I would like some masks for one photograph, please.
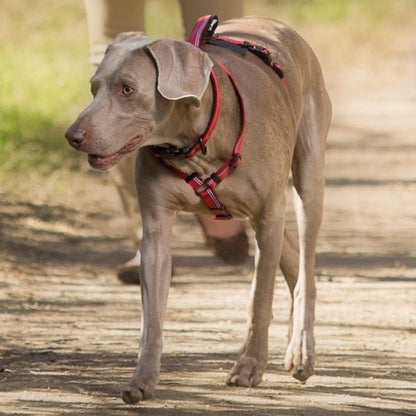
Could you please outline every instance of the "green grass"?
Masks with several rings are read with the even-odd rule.
[[[0,105],[0,164],[2,177],[8,173],[31,172],[31,174],[49,174],[63,165],[71,167],[75,167],[77,158],[65,145],[63,132],[68,121],[88,99],[88,91],[85,87],[89,76],[86,59],[87,49],[85,27],[82,7],[78,2],[28,1],[8,1],[2,0],[0,4],[0,15],[3,19],[0,31],[0,82],[1,86]]]
[[[63,137],[66,127],[90,99],[88,81],[89,76],[87,28],[82,0],[0,0],[0,186],[13,186],[30,172],[30,177],[50,175],[60,169],[75,170],[85,165],[85,161],[67,145]],[[246,0],[246,14],[269,16],[288,22],[308,35],[324,55],[328,47],[332,60],[335,53],[341,59],[345,59],[344,50],[338,51],[336,46],[340,38],[352,45],[376,49],[371,41],[376,33],[399,35],[402,28],[415,23],[416,0]],[[149,0],[145,9],[149,36],[182,38],[182,31],[178,4],[172,0]],[[333,42],[334,33],[338,36],[337,42]]]
[[[294,24],[308,25],[353,23],[355,26],[363,24],[367,27],[385,23],[389,19],[405,18],[403,14],[411,10],[415,10],[414,0],[388,0],[384,1],[374,0],[267,0],[264,7],[268,7],[269,14],[273,8],[274,10],[273,14],[277,14],[284,17]],[[255,10],[257,6],[251,2],[249,7]]]
[[[53,0],[0,0],[0,83],[1,87],[0,102],[0,181],[3,188],[7,182],[13,187],[21,180],[20,175],[50,175],[60,169],[77,169],[85,164],[85,160],[68,146],[63,136],[67,126],[90,99],[88,80],[90,75],[90,67],[88,61],[88,42],[86,21],[82,0],[57,1]],[[180,24],[169,27],[169,16],[174,16],[179,23],[179,9],[172,1],[152,1],[147,8],[148,17],[157,21],[157,25],[152,25],[153,33],[165,29],[166,36],[180,38],[182,34]],[[166,19],[156,19],[162,8],[166,13]]]

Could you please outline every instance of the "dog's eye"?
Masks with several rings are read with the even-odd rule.
[[[130,95],[133,93],[134,89],[131,87],[127,85],[123,85],[122,90],[122,94],[126,96]]]

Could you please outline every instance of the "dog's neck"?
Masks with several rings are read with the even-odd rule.
[[[195,171],[201,175],[210,173],[217,168],[218,164],[230,157],[240,127],[239,112],[239,103],[234,91],[226,75],[218,71],[222,103],[217,124],[210,139],[207,144],[207,153],[197,152],[191,159],[181,156],[169,158],[169,164],[183,171]],[[159,146],[180,148],[193,146],[210,123],[211,114],[214,103],[214,96],[212,88],[208,87],[201,101],[200,107],[196,107],[174,102],[170,102],[164,112],[165,116],[158,124],[154,132],[152,141]],[[232,133],[226,136],[222,133],[226,131]]]

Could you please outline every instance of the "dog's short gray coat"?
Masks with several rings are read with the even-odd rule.
[[[72,146],[88,154],[91,166],[101,169],[109,168],[133,149],[140,148],[137,164],[137,187],[143,224],[141,283],[143,311],[143,325],[141,351],[136,371],[123,392],[123,399],[130,404],[151,397],[158,382],[162,349],[162,331],[171,273],[171,257],[168,244],[175,215],[180,210],[209,215],[207,207],[186,183],[153,158],[149,145],[169,145],[181,147],[193,144],[206,127],[210,117],[213,95],[209,83],[210,68],[215,68],[221,85],[222,107],[218,123],[205,156],[199,153],[191,159],[177,158],[172,160],[172,164],[184,171],[196,171],[205,176],[216,170],[230,155],[239,130],[240,117],[238,100],[226,74],[214,63],[221,62],[229,68],[243,95],[246,114],[246,130],[241,166],[216,188],[219,197],[235,218],[249,218],[255,232],[257,245],[254,276],[248,311],[248,328],[240,354],[227,379],[228,385],[251,386],[259,384],[267,364],[268,346],[268,330],[272,317],[272,302],[275,277],[279,262],[293,297],[289,342],[285,359],[286,369],[303,382],[313,373],[314,357],[313,327],[316,292],[314,278],[315,247],[321,222],[324,187],[324,150],[331,114],[331,107],[319,63],[308,44],[291,28],[272,19],[247,18],[229,21],[219,26],[218,33],[264,46],[271,51],[273,59],[282,65],[289,90],[285,89],[276,74],[253,54],[242,55],[221,47],[208,44],[201,50],[185,42],[169,40],[152,40],[139,33],[123,34],[110,46],[91,83],[94,99],[68,130],[66,136]],[[285,229],[285,190],[292,172],[300,244]]]

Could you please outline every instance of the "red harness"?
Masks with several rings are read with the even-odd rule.
[[[245,115],[243,98],[231,73],[222,63],[216,62],[226,73],[233,87],[239,102],[240,112],[240,130],[231,155],[216,172],[204,179],[197,172],[187,173],[180,170],[169,164],[168,159],[181,155],[191,159],[199,150],[205,155],[207,151],[207,144],[218,121],[221,105],[221,94],[218,79],[214,70],[211,71],[210,77],[213,90],[213,107],[210,120],[206,129],[197,142],[191,147],[182,147],[184,148],[152,146],[153,153],[163,164],[188,183],[208,207],[215,216],[215,219],[231,219],[232,215],[228,212],[226,208],[219,200],[214,190],[241,162],[241,153],[243,145],[245,125]],[[200,48],[206,43],[229,48],[243,55],[249,51],[259,57],[277,73],[287,91],[288,90],[282,69],[278,64],[271,59],[269,51],[263,47],[251,44],[245,41],[239,41],[234,39],[217,36],[214,32],[218,22],[217,16],[207,15],[199,18],[190,37],[190,43]]]

